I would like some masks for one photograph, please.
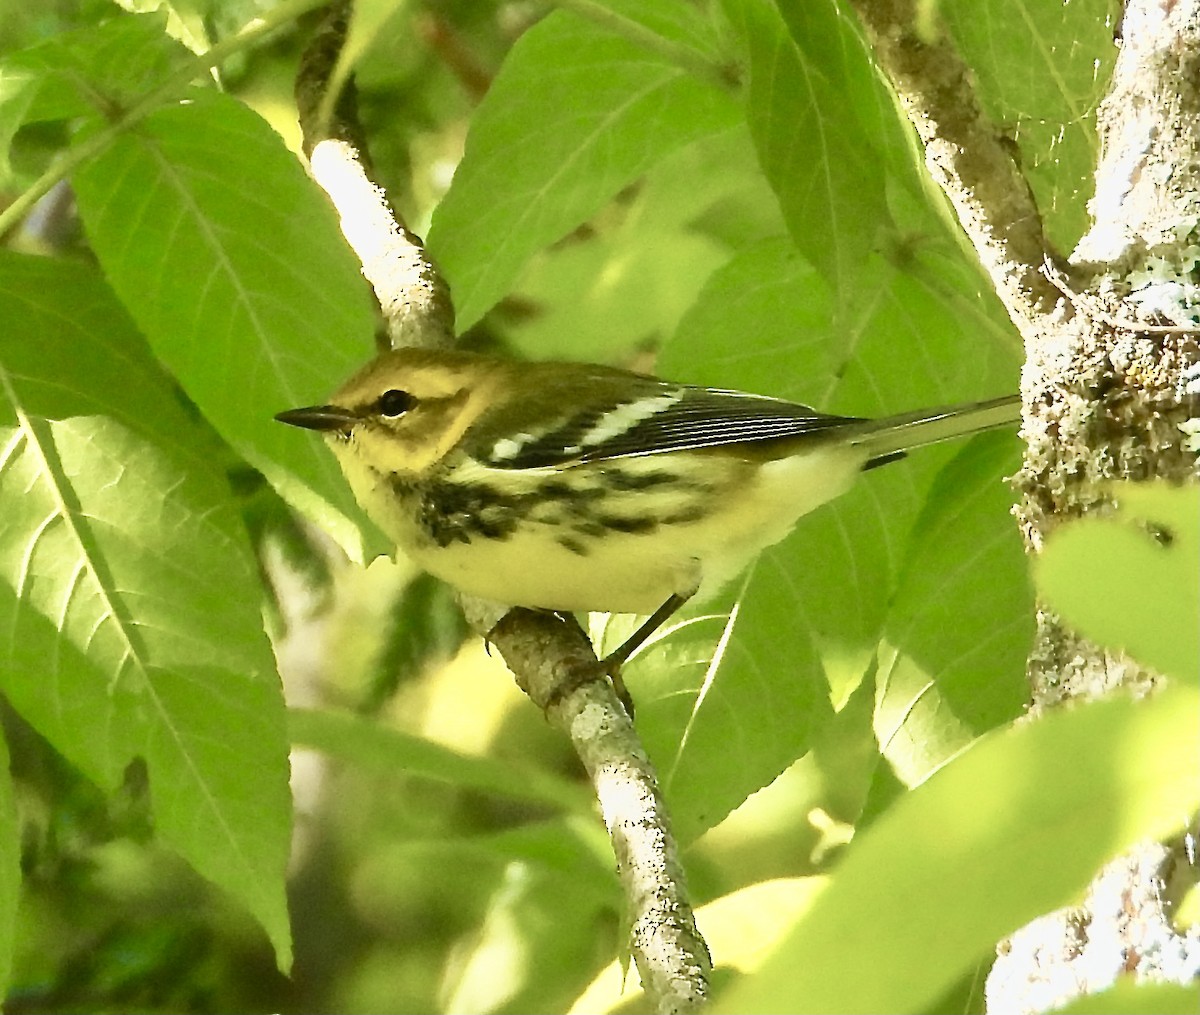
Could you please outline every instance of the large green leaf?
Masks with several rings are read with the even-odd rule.
[[[514,46],[472,120],[465,153],[446,196],[436,210],[428,238],[430,250],[451,285],[461,330],[470,326],[511,289],[521,269],[535,252],[582,224],[605,203],[667,155],[691,141],[733,126],[739,119],[736,101],[715,86],[700,82],[668,58],[566,12],[554,12],[525,33]]]
[[[904,783],[913,786],[981,734],[1019,716],[1027,697],[1025,664],[1033,633],[1033,601],[1019,535],[1011,520],[1012,493],[1000,479],[1019,467],[1019,449],[1011,433],[982,435],[969,444],[937,475],[917,522],[888,612],[877,680],[876,732],[884,755]]]
[[[650,47],[677,46],[688,51],[695,60],[715,61],[720,59],[721,49],[715,26],[701,7],[684,0],[658,0],[650,5],[641,0],[589,0],[574,9],[592,20],[630,38],[640,39]]]
[[[8,255],[0,259],[0,494],[6,509],[0,533],[0,625],[8,633],[0,652],[0,679],[7,699],[53,746],[99,784],[111,790],[137,756],[147,763],[157,833],[197,869],[238,897],[266,927],[286,968],[291,957],[283,879],[290,837],[287,747],[281,691],[262,623],[257,565],[221,467],[227,451],[186,406],[100,278],[82,265]]]
[[[630,667],[629,683],[638,706],[638,728],[648,752],[656,764],[677,836],[686,843],[720,822],[749,795],[770,782],[810,748],[814,737],[833,714],[817,651],[803,631],[792,634],[791,602],[776,591],[788,576],[774,573],[771,560],[759,566],[768,570],[769,580],[754,583],[738,603],[736,587],[716,602],[689,611],[689,616],[663,629],[655,641]]]
[[[738,983],[717,1001],[716,1011],[906,1012],[924,1010],[1004,936],[1032,918],[1077,899],[1098,867],[1141,839],[1160,837],[1178,828],[1200,803],[1200,785],[1195,772],[1195,745],[1200,735],[1200,697],[1193,688],[1177,688],[1148,701],[1113,700],[1044,716],[1039,721],[987,737],[911,793],[852,843],[830,882],[759,974]]]
[[[357,508],[334,460],[320,442],[272,420],[276,411],[321,402],[372,352],[373,317],[360,270],[341,235],[328,202],[269,126],[245,106],[221,94],[199,93],[187,104],[161,108],[120,138],[74,177],[81,213],[104,272],[156,352],[222,436],[273,482],[287,499],[318,517],[355,557],[386,546]]]

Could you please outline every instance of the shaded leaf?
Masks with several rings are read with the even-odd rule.
[[[1022,167],[1036,196],[1047,230],[1062,251],[1072,247],[1087,227],[1086,199],[1093,191],[1092,177],[1099,151],[1094,111],[1105,91],[1116,54],[1115,32],[1121,9],[1116,0],[1076,0],[1062,4],[1047,4],[1032,0],[973,0],[939,5],[938,11],[974,73],[979,99],[998,126],[1009,131],[1019,148]]]
[[[8,745],[0,729],[0,996],[6,996],[9,989],[13,955],[16,944],[16,921],[21,885],[21,836],[12,780],[10,775]]]
[[[536,770],[519,770],[501,761],[465,755],[430,740],[353,716],[324,711],[292,709],[287,720],[292,743],[322,751],[332,756],[384,771],[420,776],[466,789],[499,794],[572,810],[589,811],[591,804],[591,795],[573,783],[568,783]]]
[[[813,43],[846,50],[837,76],[829,76],[830,62],[819,63],[798,47],[774,5],[766,0],[726,0],[725,11],[741,37],[748,54],[749,74],[746,115],[764,172],[776,194],[795,245],[822,274],[836,293],[844,293],[874,244],[878,227],[887,221],[883,164],[866,131],[852,127],[860,121],[855,101],[862,97],[846,86],[852,69],[867,68],[865,49],[853,47],[852,28],[833,19],[826,24],[833,36]],[[864,114],[871,120],[876,110]]]

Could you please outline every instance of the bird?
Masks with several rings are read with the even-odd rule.
[[[708,598],[748,566],[760,551],[784,538],[802,516],[849,490],[860,473],[902,458],[911,449],[1019,422],[1020,398],[1014,395],[872,419],[831,414],[780,398],[671,381],[611,366],[572,362],[524,362],[453,349],[397,348],[379,354],[335,391],[328,402],[278,412],[276,420],[323,434],[363,510],[415,564],[462,592],[504,604],[560,613],[599,612],[649,615],[632,636],[601,662],[615,684],[620,667],[684,602]]]

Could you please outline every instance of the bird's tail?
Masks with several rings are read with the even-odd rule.
[[[853,441],[869,451],[869,464],[882,464],[914,448],[1016,423],[1020,420],[1021,398],[1015,394],[995,399],[941,408],[927,409],[864,422],[861,436]]]

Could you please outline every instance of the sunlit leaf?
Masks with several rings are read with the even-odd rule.
[[[905,797],[851,844],[830,883],[757,976],[743,980],[717,1000],[715,1011],[782,1011],[921,1012],[1002,937],[1030,919],[1079,898],[1096,869],[1140,839],[1160,837],[1178,828],[1200,802],[1200,784],[1195,777],[1195,744],[1200,736],[1200,695],[1182,686],[1147,701],[1113,700],[1046,715],[1037,721],[987,737]]]
[[[1120,483],[1111,488],[1118,507],[1112,516],[1085,518],[1065,525],[1052,535],[1036,562],[1035,575],[1039,592],[1076,630],[1103,646],[1126,650],[1136,659],[1181,680],[1200,680],[1200,568],[1200,489],[1194,486],[1172,487],[1162,484]]]
[[[356,557],[387,548],[355,503],[336,464],[321,441],[274,421],[275,411],[319,403],[373,352],[371,307],[360,271],[339,232],[329,203],[267,124],[244,106],[221,94],[203,93],[188,103],[155,111],[73,178],[87,232],[106,275],[156,352],[222,436],[273,482],[287,499],[319,518]]]
[[[88,268],[67,262],[10,256],[0,259],[0,492],[7,516],[0,530],[0,674],[7,699],[54,747],[104,788],[113,789],[134,757],[146,760],[157,833],[197,869],[240,899],[268,929],[283,967],[291,961],[283,875],[291,834],[283,705],[272,654],[262,629],[258,569],[221,467],[225,449],[187,408],[101,280]]]
[[[879,667],[875,725],[883,753],[905,784],[915,784],[981,734],[1021,715],[1028,693],[1024,667],[1033,635],[1033,601],[1019,535],[1011,520],[1012,493],[1000,478],[1015,472],[1019,464],[1019,447],[1011,433],[983,435],[964,447],[937,476],[915,526],[913,539],[889,609]]]
[[[753,884],[708,903],[696,910],[697,927],[703,935],[715,962],[710,982],[718,988],[728,980],[732,969],[744,974],[756,971],[778,944],[780,935],[806,911],[829,882],[824,876],[770,880]],[[599,1012],[643,1010],[647,1003],[639,984],[636,969],[627,972],[615,961],[604,968],[571,1007],[571,1015],[588,1015]]]

